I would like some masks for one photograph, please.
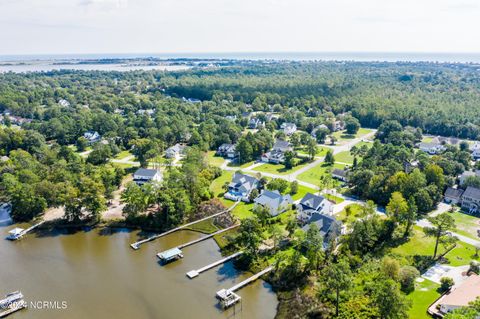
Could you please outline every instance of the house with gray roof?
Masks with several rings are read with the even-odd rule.
[[[293,123],[282,123],[281,126],[281,128],[286,135],[289,136],[296,132],[297,130],[297,126]]]
[[[290,195],[283,195],[277,190],[272,191],[268,190],[263,190],[261,194],[254,200],[255,207],[261,206],[267,209],[272,217],[276,216],[286,211],[293,201]]]
[[[302,230],[306,231],[310,228],[312,224],[315,224],[319,230],[320,234],[324,240],[324,248],[326,248],[330,242],[334,241],[341,235],[342,231],[342,223],[334,218],[335,217],[322,214],[313,214],[307,221],[302,228]]]
[[[261,159],[263,162],[270,163],[278,164],[279,163],[283,163],[285,160],[285,153],[288,151],[293,151],[292,147],[288,141],[280,140],[277,139],[271,151],[268,152],[262,155]]]
[[[336,179],[340,180],[344,182],[347,182],[348,180],[348,171],[345,169],[340,169],[335,168],[332,172],[332,177]]]
[[[462,195],[461,200],[461,205],[463,209],[468,211],[470,213],[475,213],[479,211],[480,201],[480,189],[470,186],[469,185]]]
[[[238,153],[236,150],[236,146],[235,144],[231,144],[225,143],[221,145],[220,145],[217,150],[216,155],[223,157],[225,157],[231,159],[238,157]]]
[[[438,137],[434,138],[429,142],[422,142],[418,144],[419,149],[431,155],[433,155],[441,153],[445,151],[446,150],[445,143],[442,143]]]
[[[475,172],[471,171],[464,171],[459,177],[459,183],[460,185],[464,185],[465,181],[470,177],[480,177],[480,170],[476,170]]]
[[[444,195],[444,200],[446,203],[453,204],[457,204],[461,202],[461,199],[464,191],[461,189],[454,188],[450,187],[448,187],[445,192]]]
[[[173,146],[168,148],[165,152],[165,157],[170,159],[173,158],[179,158],[180,156],[180,155],[184,154],[185,150],[186,150],[186,146],[178,143]]]
[[[265,127],[264,122],[257,118],[252,118],[249,120],[248,127],[248,128],[253,129],[259,129]]]
[[[237,172],[234,173],[231,183],[228,186],[228,190],[225,194],[224,197],[228,199],[236,201],[241,200],[245,202],[250,202],[249,196],[253,189],[257,189],[259,185],[259,181],[257,178]]]
[[[333,208],[333,204],[328,200],[324,197],[319,195],[315,195],[311,193],[307,193],[301,200],[297,207],[297,219],[302,223],[306,223],[310,219],[313,214],[320,214],[331,215]]]
[[[149,182],[159,182],[162,180],[162,176],[160,171],[155,169],[150,169],[140,168],[134,173],[133,178],[134,182],[138,185],[142,185]]]

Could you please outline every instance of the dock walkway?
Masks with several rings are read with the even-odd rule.
[[[134,250],[138,250],[142,244],[146,243],[167,235],[173,233],[177,231],[193,225],[200,222],[219,216],[228,212],[229,212],[234,209],[239,202],[236,202],[236,203],[226,210],[209,216],[203,218],[183,225],[160,234],[154,235],[143,240],[133,243],[130,245]]]
[[[238,251],[240,252],[235,253],[220,260],[214,262],[196,270],[192,270],[186,273],[188,274],[185,275],[191,279],[195,278],[196,277],[200,275],[201,273],[213,268],[230,260],[235,258],[240,255],[243,254],[243,251]]]
[[[30,232],[41,225],[45,223],[45,221],[42,221],[26,229],[18,228],[16,228],[10,231],[8,236],[7,239],[12,240],[18,240],[22,238],[28,233]]]

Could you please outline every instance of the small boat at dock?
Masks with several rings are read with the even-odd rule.
[[[5,298],[0,300],[0,318],[2,318],[6,317],[11,314],[27,307],[27,304],[22,293],[18,291],[17,291],[6,295]]]

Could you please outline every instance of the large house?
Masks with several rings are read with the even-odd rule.
[[[289,136],[296,132],[297,128],[297,126],[293,123],[283,123],[282,125],[281,123],[281,128],[286,135]]]
[[[473,274],[468,277],[465,281],[451,289],[451,291],[443,295],[428,309],[428,313],[437,317],[442,317],[453,310],[462,307],[468,306],[470,302],[475,301],[480,295],[480,276]],[[478,315],[477,318],[480,318]]]
[[[433,155],[441,153],[445,151],[446,149],[445,145],[438,139],[440,138],[434,138],[429,142],[422,142],[418,145],[419,149],[431,155]]]
[[[464,171],[459,177],[459,184],[463,186],[468,177],[480,177],[480,170],[476,170],[475,172],[471,171]]]
[[[297,206],[297,218],[302,224],[307,222],[314,214],[319,214],[330,215],[332,214],[333,204],[328,200],[322,196],[316,195],[309,193],[307,193],[300,202]]]
[[[287,210],[289,206],[293,203],[293,201],[290,195],[283,195],[277,190],[273,191],[267,190],[263,190],[261,194],[254,200],[255,206],[256,207],[260,206],[266,208],[272,217],[276,216],[283,212]]]
[[[170,159],[175,158],[179,158],[180,156],[180,155],[184,154],[186,147],[185,145],[177,144],[168,148],[165,153],[165,157]]]
[[[478,212],[480,204],[480,189],[470,186],[466,188],[466,189],[462,195],[461,200],[461,205],[463,209],[469,211],[469,213],[474,213]]]
[[[216,153],[219,157],[220,156],[232,159],[236,158],[238,156],[238,152],[236,150],[236,146],[237,145],[224,143],[218,148]]]
[[[231,182],[228,186],[228,190],[225,194],[224,197],[228,199],[237,201],[241,200],[245,202],[250,202],[249,196],[253,189],[258,188],[259,184],[259,180],[254,177],[237,172],[235,172]]]
[[[445,192],[444,195],[444,200],[446,203],[453,204],[458,204],[461,202],[464,191],[461,189],[454,188],[450,187],[448,187]]]
[[[134,173],[133,178],[134,182],[138,185],[142,185],[149,182],[157,182],[161,181],[162,177],[161,172],[155,169],[150,169],[140,168]]]
[[[90,144],[95,143],[101,140],[101,136],[98,132],[94,131],[87,131],[83,136]]]
[[[333,178],[341,181],[346,182],[348,181],[348,172],[346,169],[342,169],[334,168],[332,172],[332,176]]]
[[[334,218],[333,216],[324,215],[324,214],[317,213],[312,215],[306,222],[303,226],[302,230],[306,231],[310,228],[312,224],[315,224],[319,230],[320,234],[324,240],[324,249],[332,241],[337,239],[341,235],[342,231],[342,223]]]
[[[473,145],[470,146],[470,151],[472,154],[472,156],[475,160],[480,159],[480,142],[476,141]]]
[[[279,164],[277,163],[283,163],[285,160],[285,153],[288,151],[293,151],[293,149],[290,144],[289,142],[281,140],[277,140],[274,145],[271,151],[268,152],[262,155],[261,159],[263,162]]]
[[[264,122],[257,118],[252,118],[249,120],[248,127],[248,128],[252,129],[256,129],[263,128],[264,126]]]

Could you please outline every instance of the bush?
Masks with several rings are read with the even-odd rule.
[[[401,290],[406,293],[409,293],[415,290],[415,280],[420,274],[418,270],[414,267],[410,266],[405,266],[400,269],[399,278],[399,279],[401,286]]]
[[[453,279],[449,277],[442,277],[440,281],[441,285],[440,290],[442,293],[445,292],[449,291],[454,284],[455,284]]]
[[[471,261],[470,265],[469,272],[472,272],[478,275],[479,273],[480,275],[480,263],[476,261]]]

